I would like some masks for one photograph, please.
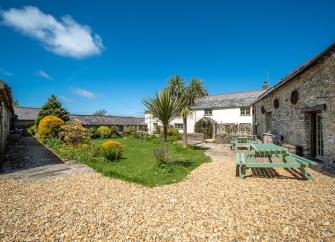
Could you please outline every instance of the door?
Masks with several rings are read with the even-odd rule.
[[[316,156],[317,158],[321,158],[323,157],[324,149],[323,132],[323,126],[322,117],[321,113],[317,113],[319,114],[316,114]]]

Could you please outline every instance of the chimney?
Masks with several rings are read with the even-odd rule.
[[[262,90],[265,90],[269,89],[269,83],[266,81],[265,81],[262,86]]]

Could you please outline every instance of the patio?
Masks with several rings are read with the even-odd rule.
[[[0,176],[0,238],[5,241],[22,240],[68,240],[89,238],[93,240],[101,239],[106,240],[113,238],[133,238],[151,240],[155,239],[162,240],[173,239],[180,241],[200,239],[213,240],[277,240],[297,240],[302,238],[306,240],[333,240],[335,236],[335,178],[309,169],[314,180],[310,182],[297,178],[298,174],[279,168],[274,172],[256,169],[250,172],[251,178],[242,180],[235,176],[236,167],[233,154],[226,145],[205,144],[210,148],[207,152],[212,157],[213,162],[203,164],[192,172],[185,181],[176,184],[152,188],[148,188],[103,176],[94,172],[43,181],[24,182]]]

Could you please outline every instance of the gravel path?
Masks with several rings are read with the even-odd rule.
[[[290,173],[284,170],[279,170],[274,179],[268,177],[262,178],[263,174],[242,180],[235,176],[235,166],[232,153],[224,146],[211,144],[208,152],[213,158],[213,162],[204,164],[192,172],[186,180],[177,184],[153,188],[148,188],[103,176],[94,172],[44,181],[23,182],[0,176],[0,240],[8,241],[37,240],[51,240],[70,241],[74,239],[81,240],[104,240],[130,238],[146,240],[175,240],[179,241],[194,240],[258,240],[273,241],[278,240],[295,241],[299,240],[321,241],[335,241],[335,178],[313,171],[309,171],[315,180],[311,182],[297,179]]]

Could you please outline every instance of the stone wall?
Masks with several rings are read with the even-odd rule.
[[[5,149],[7,141],[7,137],[9,133],[11,122],[12,117],[11,113],[4,103],[2,101],[0,104],[0,124],[1,122],[0,129],[0,153],[3,153]]]
[[[215,132],[214,136],[217,143],[230,143],[237,136],[251,136],[252,134],[252,127],[250,123],[241,123],[237,124],[231,123],[224,123],[222,124],[217,124],[215,128]]]
[[[323,121],[324,149],[324,155],[321,159],[327,162],[333,162],[335,159],[335,55],[334,52],[331,56],[325,57],[319,62],[295,78],[272,92],[257,102],[254,106],[255,133],[260,136],[264,133],[271,131],[274,134],[283,136],[283,142],[301,147],[305,156],[311,156],[311,137],[312,115],[316,115],[308,111],[311,107],[322,106],[326,105],[326,109],[320,111]],[[291,103],[291,92],[298,89],[298,100],[295,105]],[[271,130],[266,130],[266,113],[271,113]],[[276,110],[274,103],[275,98],[279,100],[279,106]]]

